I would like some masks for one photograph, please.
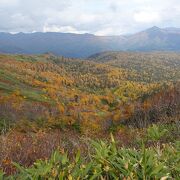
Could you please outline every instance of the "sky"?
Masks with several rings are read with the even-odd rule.
[[[180,0],[0,0],[0,32],[9,32],[13,33],[22,32],[66,32],[83,34],[81,33],[89,33],[97,35],[114,35],[131,34],[148,28],[153,26],[157,26],[162,28],[167,27],[180,27]]]

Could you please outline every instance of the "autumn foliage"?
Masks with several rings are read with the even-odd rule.
[[[42,159],[42,162],[50,157],[55,150],[62,151],[67,151],[70,157],[74,157],[76,150],[80,149],[84,157],[91,149],[88,143],[90,138],[107,140],[109,136],[109,131],[115,133],[115,137],[119,140],[119,147],[123,146],[139,148],[139,144],[142,139],[146,139],[147,128],[153,124],[158,124],[158,126],[168,126],[169,134],[160,140],[158,146],[179,138],[180,100],[180,56],[175,53],[122,53],[108,52],[93,57],[87,60],[80,60],[61,57],[57,57],[51,54],[37,55],[0,55],[0,163],[0,167],[9,175],[17,172],[17,168],[13,167],[13,162],[17,162],[27,167],[32,166],[37,159]],[[156,130],[162,131],[157,128],[151,128],[151,136]],[[155,144],[151,141],[146,144],[148,147]],[[158,133],[154,134],[159,138]]]

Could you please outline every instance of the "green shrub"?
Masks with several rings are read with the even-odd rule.
[[[6,119],[2,118],[0,118],[0,134],[6,133],[12,126],[13,123]]]
[[[50,159],[48,160],[42,161],[44,160],[38,160],[33,166],[29,168],[25,168],[16,163],[13,164],[18,168],[19,172],[15,177],[15,178],[20,179],[46,179],[77,179],[81,179],[85,177],[89,178],[90,171],[92,167],[92,163],[88,163],[87,165],[83,165],[84,162],[80,155],[80,152],[78,152],[73,161],[70,161],[67,155],[67,153],[62,154],[58,151],[55,151],[52,155]]]
[[[3,171],[1,169],[0,172],[0,180],[3,180],[4,175],[5,175]]]
[[[111,135],[112,143],[107,143],[103,141],[92,141],[92,150],[90,154],[88,159],[84,159],[81,155],[79,150],[74,158],[69,158],[67,153],[61,153],[58,150],[54,152],[49,160],[37,160],[31,167],[27,168],[23,167],[16,163],[13,163],[17,169],[17,174],[11,177],[5,177],[8,179],[21,179],[26,180],[37,179],[41,180],[48,179],[61,179],[59,180],[67,179],[71,180],[82,179],[125,179],[140,180],[173,179],[180,179],[180,158],[179,154],[180,146],[180,142],[177,141],[175,144],[167,144],[160,148],[159,146],[155,147],[145,148],[144,143],[141,149],[125,148],[124,147],[118,148],[114,139]],[[4,174],[0,170],[0,176],[2,180],[4,175]]]
[[[159,158],[157,152],[150,148],[146,150],[144,146],[140,150],[132,149],[121,148],[119,149],[116,148],[115,142],[113,142],[109,145],[101,141],[99,143],[97,142],[93,142],[93,146],[95,150],[95,154],[93,156],[93,161],[94,161],[96,165],[97,177],[105,177],[108,179],[119,179],[117,178],[124,179],[128,178],[131,179],[141,179],[145,180],[148,179],[159,179],[166,176],[168,177],[169,176],[169,172],[167,167],[166,167],[164,162],[160,162],[158,158]]]
[[[147,129],[147,137],[149,140],[156,141],[160,140],[167,132],[168,134],[168,130],[166,129],[162,129],[157,125],[153,124],[152,126]]]

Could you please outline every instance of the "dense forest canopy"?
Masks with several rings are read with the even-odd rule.
[[[60,125],[64,124],[77,125],[81,128],[91,126],[98,128],[109,128],[116,120],[116,123],[127,121],[138,111],[146,107],[146,111],[151,111],[157,104],[166,107],[173,106],[174,112],[179,106],[179,95],[180,63],[180,58],[179,54],[173,53],[146,53],[106,52],[91,56],[88,60],[82,60],[58,57],[48,53],[43,55],[34,56],[16,55],[0,55],[0,91],[1,95],[0,100],[1,111],[0,112],[1,118],[5,119],[10,122],[16,122],[22,119],[33,121],[43,121],[43,124],[56,126],[56,123]],[[152,121],[151,117],[148,122]],[[31,115],[33,112],[33,118]]]

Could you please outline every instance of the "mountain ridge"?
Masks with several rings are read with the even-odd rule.
[[[180,51],[180,28],[166,27],[168,28],[160,28],[155,26],[140,32],[133,34],[129,35],[109,36],[98,36],[91,34],[86,33],[86,34],[61,33],[55,32],[44,32],[25,33],[21,32],[16,34],[6,33],[0,32],[0,53],[21,54],[41,54],[47,52],[51,52],[56,55],[62,55],[66,57],[81,58],[85,58],[90,56],[90,55],[105,51],[140,51],[144,52],[155,51]]]

